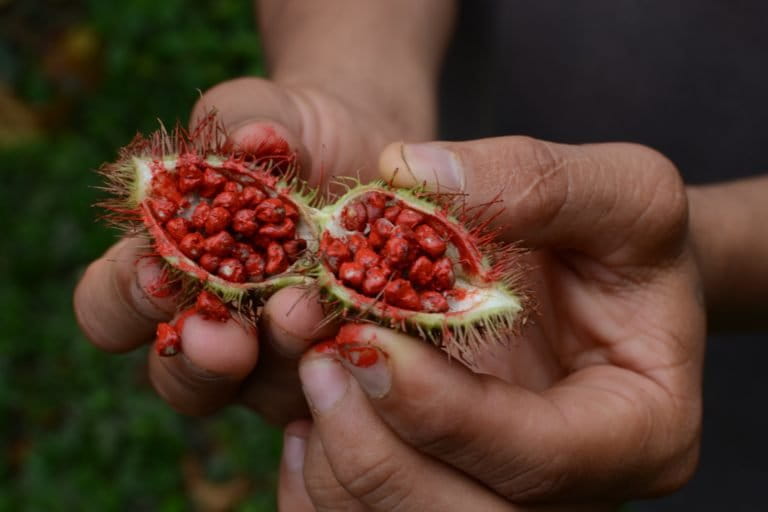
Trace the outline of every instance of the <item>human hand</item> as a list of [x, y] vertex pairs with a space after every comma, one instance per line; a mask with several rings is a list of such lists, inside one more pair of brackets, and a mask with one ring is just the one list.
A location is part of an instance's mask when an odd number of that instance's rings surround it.
[[[565, 502], [612, 502], [670, 492], [688, 480], [697, 462], [700, 430], [700, 384], [705, 328], [697, 272], [688, 243], [686, 192], [672, 163], [648, 148], [627, 144], [568, 146], [515, 137], [387, 148], [381, 159], [384, 177], [395, 175], [395, 184], [410, 186], [425, 181], [433, 187], [463, 190], [472, 204], [500, 199], [505, 211], [496, 219], [506, 238], [523, 240], [532, 248], [530, 280], [540, 313], [507, 345], [479, 355], [475, 373], [414, 338], [369, 325], [357, 330], [357, 343], [334, 352], [309, 351], [299, 370], [315, 424], [289, 426], [281, 476], [281, 503], [296, 504], [291, 510], [333, 509], [412, 510], [504, 510], [510, 503]], [[348, 356], [353, 350], [365, 350], [378, 361], [370, 367], [356, 367]]]
[[[296, 371], [296, 359], [310, 343], [328, 335], [328, 328], [315, 330], [324, 314], [317, 302], [295, 308], [290, 306], [307, 291], [295, 289], [282, 290], [267, 303], [258, 334], [232, 320], [223, 324], [195, 315], [184, 323], [184, 352], [180, 357], [164, 358], [149, 351], [149, 376], [158, 393], [176, 409], [187, 414], [206, 414], [234, 401], [241, 401], [275, 423], [282, 423], [307, 414]], [[236, 80], [219, 85], [204, 95], [195, 107], [192, 124], [215, 108], [233, 142], [247, 149], [277, 138], [282, 139], [300, 156], [304, 178], [316, 185], [329, 178], [330, 169], [375, 169], [373, 163], [386, 138], [393, 136], [396, 129], [385, 121], [377, 123], [372, 114], [358, 112], [357, 108], [318, 90], [283, 87], [269, 81], [255, 78]], [[76, 315], [84, 333], [97, 346], [112, 353], [128, 351], [153, 340], [156, 323], [170, 320], [177, 306], [173, 298], [161, 298], [150, 292], [162, 270], [157, 258], [142, 257], [143, 240], [127, 239], [118, 243], [89, 267], [76, 289], [74, 303]], [[253, 371], [260, 360], [259, 372]]]

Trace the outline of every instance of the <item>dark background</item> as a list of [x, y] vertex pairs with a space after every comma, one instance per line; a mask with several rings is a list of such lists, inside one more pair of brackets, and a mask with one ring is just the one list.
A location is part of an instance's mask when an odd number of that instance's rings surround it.
[[[568, 1], [468, 0], [463, 3], [457, 37], [451, 49], [442, 82], [442, 136], [450, 140], [516, 134], [569, 143], [612, 141], [633, 141], [654, 147], [673, 160], [688, 183], [702, 183], [735, 178], [767, 172], [768, 162], [768, 3], [742, 0], [608, 0]], [[632, 505], [632, 511], [712, 510], [755, 511], [768, 509], [768, 417], [765, 395], [768, 390], [768, 334], [723, 334], [709, 338], [704, 377], [704, 427], [701, 465], [692, 482], [672, 497]]]
[[[145, 377], [143, 352], [121, 356], [106, 355], [89, 346], [77, 329], [71, 310], [71, 291], [84, 266], [116, 239], [116, 234], [94, 220], [99, 212], [90, 206], [102, 197], [94, 170], [137, 132], [154, 130], [157, 120], [185, 119], [200, 90], [237, 75], [262, 73], [260, 52], [249, 1], [186, 2], [182, 0], [107, 2], [96, 0], [0, 0], [0, 226], [0, 431], [0, 510], [213, 510], [231, 508], [242, 511], [272, 510], [280, 434], [246, 411], [235, 408], [208, 420], [179, 417], [154, 395]], [[767, 40], [768, 5], [754, 1], [556, 1], [472, 0], [463, 11], [442, 84], [443, 137], [454, 139], [517, 133], [566, 142], [630, 140], [652, 145], [672, 158], [691, 183], [723, 179], [764, 171], [768, 157]], [[710, 340], [705, 378], [704, 448], [701, 468], [691, 484], [671, 498], [634, 505], [635, 510], [765, 510], [763, 489], [768, 481], [768, 421], [765, 410], [767, 339], [756, 336], [724, 336]]]

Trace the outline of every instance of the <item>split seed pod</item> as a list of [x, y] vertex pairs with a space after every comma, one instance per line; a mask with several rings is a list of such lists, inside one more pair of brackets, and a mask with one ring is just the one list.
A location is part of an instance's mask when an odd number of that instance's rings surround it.
[[101, 167], [113, 197], [104, 203], [110, 212], [109, 219], [149, 238], [152, 252], [165, 262], [169, 285], [178, 286], [183, 311], [175, 325], [160, 324], [155, 349], [162, 355], [173, 355], [181, 349], [181, 322], [192, 312], [226, 322], [230, 308], [244, 321], [255, 322], [258, 308], [274, 291], [290, 285], [319, 286], [325, 299], [328, 322], [337, 318], [366, 320], [414, 334], [450, 347], [457, 355], [468, 356], [479, 346], [503, 339], [522, 318], [523, 302], [518, 283], [522, 273], [517, 249], [494, 241], [492, 234], [460, 200], [419, 190], [395, 189], [382, 182], [352, 186], [338, 200], [320, 208], [317, 193], [298, 178], [296, 158], [282, 141], [246, 153], [226, 142], [226, 134], [213, 116], [207, 117], [190, 133], [178, 126], [171, 134], [162, 129], [148, 138], [140, 136], [120, 152], [119, 162]]

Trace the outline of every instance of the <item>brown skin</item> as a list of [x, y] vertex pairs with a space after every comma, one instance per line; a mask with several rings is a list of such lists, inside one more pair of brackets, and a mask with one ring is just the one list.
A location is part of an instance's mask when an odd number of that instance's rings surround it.
[[[640, 146], [624, 144], [566, 146], [516, 136], [457, 143], [431, 143], [445, 153], [442, 159], [432, 152], [437, 166], [415, 159], [404, 162], [400, 157], [424, 153], [421, 147], [393, 145], [381, 155], [382, 175], [391, 177], [396, 169], [408, 169], [414, 174], [398, 172], [395, 182], [404, 186], [430, 179], [431, 170], [455, 166], [470, 202], [483, 203], [499, 196], [504, 210], [497, 222], [506, 237], [526, 240], [534, 268], [529, 277], [541, 314], [506, 347], [493, 347], [481, 356], [476, 374], [415, 339], [380, 328], [365, 327], [358, 343], [379, 348], [383, 364], [368, 369], [339, 364], [334, 355], [309, 352], [302, 360], [299, 373], [315, 419], [303, 471], [309, 498], [317, 507], [332, 509], [349, 500], [373, 510], [387, 510], [395, 498], [401, 510], [421, 510], [430, 497], [433, 478], [445, 490], [445, 510], [465, 510], [464, 497], [481, 504], [499, 495], [514, 503], [606, 501], [668, 493], [691, 477], [698, 455], [701, 403], [700, 379], [704, 344], [705, 318], [696, 264], [689, 244], [686, 192], [673, 165], [658, 153]], [[318, 363], [329, 370], [318, 377]]]
[[[206, 92], [193, 110], [192, 123], [215, 108], [235, 142], [245, 145], [262, 141], [265, 134], [276, 132], [300, 153], [306, 178], [315, 186], [328, 181], [330, 172], [357, 173], [366, 181], [376, 176], [375, 157], [390, 140], [401, 138], [423, 140], [434, 136], [436, 75], [453, 17], [452, 2], [431, 0], [415, 3], [405, 0], [380, 3], [334, 0], [321, 3], [284, 0], [260, 2], [259, 14], [267, 55], [275, 79], [242, 78], [223, 83]], [[181, 358], [166, 359], [150, 354], [150, 377], [159, 394], [181, 413], [205, 415], [233, 402], [245, 403], [274, 423], [283, 424], [307, 412], [299, 389], [295, 356], [312, 341], [331, 333], [312, 329], [324, 316], [319, 306], [292, 315], [289, 307], [301, 293], [287, 290], [275, 295], [267, 306], [260, 336], [228, 325], [226, 333], [217, 331], [220, 327], [195, 316], [187, 322], [184, 333], [185, 349]], [[93, 343], [107, 351], [120, 352], [132, 350], [152, 340], [156, 323], [170, 318], [174, 302], [152, 300], [145, 290], [160, 268], [148, 260], [137, 267], [139, 241], [122, 241], [89, 267], [74, 293], [75, 312], [82, 329]], [[399, 69], [398, 78], [384, 87], [380, 80], [382, 69]], [[205, 342], [214, 336], [218, 340], [216, 345]], [[411, 13], [405, 20], [400, 17], [405, 10]], [[317, 34], [323, 34], [321, 45], [316, 42]]]
[[768, 238], [765, 234], [768, 221], [768, 176], [759, 176], [736, 181], [703, 186], [693, 186], [688, 188], [691, 216], [691, 226], [692, 236], [703, 279], [710, 327], [714, 329], [726, 328], [732, 331], [753, 328], [765, 328], [768, 296]]
[[[504, 188], [506, 236], [525, 239], [537, 250], [534, 282], [542, 315], [507, 351], [488, 353], [485, 369], [497, 378], [476, 376], [419, 343], [382, 330], [374, 342], [389, 358], [392, 385], [385, 396], [367, 399], [356, 380], [346, 378], [348, 392], [329, 411], [314, 411], [315, 426], [290, 424], [286, 435], [309, 440], [292, 444], [281, 470], [280, 503], [284, 510], [339, 509], [376, 509], [381, 496], [402, 496], [402, 510], [415, 510], [424, 498], [410, 482], [424, 482], [424, 488], [463, 489], [480, 504], [511, 510], [490, 495], [490, 488], [513, 501], [627, 498], [667, 492], [686, 480], [694, 467], [698, 446], [703, 319], [692, 246], [704, 273], [707, 303], [718, 311], [730, 304], [729, 284], [738, 279], [749, 285], [735, 300], [741, 305], [765, 296], [767, 275], [754, 250], [768, 252], [752, 235], [766, 222], [753, 220], [749, 211], [768, 213], [755, 190], [724, 187], [691, 191], [691, 233], [684, 190], [671, 163], [653, 151], [633, 145], [564, 146], [515, 137], [440, 146], [456, 154], [469, 201], [485, 202]], [[426, 140], [434, 137], [436, 72], [452, 23], [453, 5], [441, 0], [376, 2], [332, 1], [264, 0], [258, 9], [273, 81], [243, 77], [208, 90], [196, 107], [193, 119], [216, 107], [236, 142], [248, 145], [273, 129], [299, 151], [310, 183], [323, 183], [330, 172], [357, 173], [365, 180], [374, 177], [378, 154], [390, 140]], [[305, 347], [331, 334], [311, 329], [322, 317], [322, 309], [310, 299], [296, 304], [301, 291], [287, 289], [270, 299], [258, 336], [234, 324], [221, 326], [195, 317], [186, 322], [184, 355], [172, 359], [150, 355], [150, 376], [159, 393], [175, 408], [187, 414], [206, 414], [238, 401], [280, 424], [308, 414], [296, 369]], [[175, 306], [171, 300], [151, 299], [144, 290], [158, 269], [150, 260], [136, 265], [137, 243], [129, 240], [118, 244], [90, 266], [75, 293], [75, 311], [85, 334], [99, 347], [119, 353], [151, 341], [156, 322], [168, 319]], [[418, 170], [417, 162], [406, 166], [391, 149], [382, 157], [382, 172], [388, 178], [395, 167]], [[383, 463], [378, 482], [352, 478], [380, 459]], [[348, 428], [359, 422], [368, 428], [366, 457], [357, 457], [360, 431]], [[733, 213], [733, 230], [711, 229]], [[305, 391], [311, 395], [317, 384], [304, 379]], [[714, 215], [712, 204], [722, 205], [723, 216]]]

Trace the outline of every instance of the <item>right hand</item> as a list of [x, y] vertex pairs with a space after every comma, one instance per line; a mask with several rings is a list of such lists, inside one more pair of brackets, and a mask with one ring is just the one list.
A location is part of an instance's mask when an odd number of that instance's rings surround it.
[[[179, 412], [195, 415], [209, 414], [232, 402], [240, 402], [254, 409], [272, 423], [281, 424], [308, 415], [298, 378], [296, 360], [308, 345], [331, 334], [333, 325], [319, 331], [313, 329], [323, 317], [322, 308], [314, 301], [304, 301], [292, 308], [307, 291], [293, 288], [278, 292], [266, 304], [258, 334], [231, 320], [224, 324], [193, 316], [184, 323], [184, 354], [170, 358], [159, 357], [154, 351], [149, 351], [149, 376], [159, 395]], [[387, 141], [403, 136], [394, 124], [375, 114], [373, 109], [362, 108], [318, 88], [302, 87], [282, 87], [264, 79], [242, 78], [220, 84], [205, 93], [192, 112], [192, 125], [214, 108], [233, 142], [246, 148], [256, 146], [267, 137], [282, 137], [299, 156], [302, 177], [313, 186], [325, 185], [334, 175], [358, 173], [361, 180], [368, 181], [377, 174], [376, 157]], [[173, 298], [155, 298], [147, 290], [160, 274], [160, 260], [142, 257], [141, 241], [124, 238], [89, 266], [75, 290], [74, 310], [82, 330], [94, 345], [109, 352], [126, 352], [152, 342], [157, 323], [170, 320], [177, 306]]]

